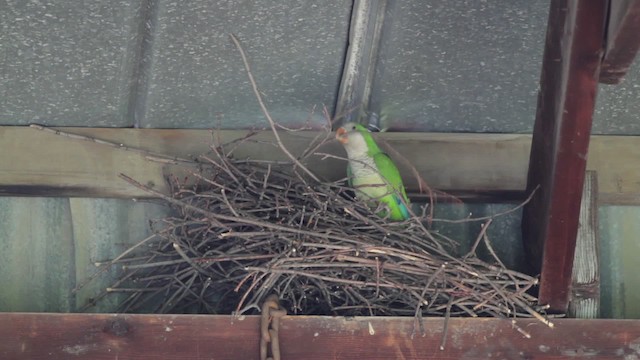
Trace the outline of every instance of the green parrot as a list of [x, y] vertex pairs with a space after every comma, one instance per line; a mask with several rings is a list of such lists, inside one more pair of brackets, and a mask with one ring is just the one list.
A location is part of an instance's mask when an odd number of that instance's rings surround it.
[[[382, 151], [373, 138], [371, 134], [363, 125], [355, 123], [347, 123], [336, 130], [336, 139], [342, 143], [347, 153], [349, 161], [347, 172], [349, 185], [355, 189], [358, 198], [365, 200], [371, 200], [384, 203], [390, 211], [388, 218], [394, 221], [401, 221], [409, 218], [409, 212], [407, 208], [409, 201], [398, 169], [389, 156]], [[385, 210], [378, 215], [383, 217], [388, 215]]]

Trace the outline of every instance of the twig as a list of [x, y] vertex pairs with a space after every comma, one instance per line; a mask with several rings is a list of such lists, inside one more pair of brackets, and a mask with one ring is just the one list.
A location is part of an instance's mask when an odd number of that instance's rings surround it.
[[47, 127], [37, 124], [28, 125], [32, 128], [52, 134], [63, 136], [71, 139], [87, 141], [102, 145], [104, 145], [118, 149], [139, 153], [145, 156], [150, 160], [155, 161], [168, 161], [176, 163], [178, 162], [189, 163], [194, 163], [194, 160], [173, 156], [138, 148], [128, 146], [122, 143], [116, 143], [92, 137], [83, 135], [70, 133], [53, 128]]
[[252, 72], [246, 55], [239, 41], [234, 34], [230, 34], [230, 37], [240, 53], [246, 71], [254, 93], [262, 111], [269, 123], [277, 143], [282, 151], [301, 169], [306, 173], [314, 180], [319, 183], [320, 181], [313, 172], [308, 169], [294, 156], [288, 150], [281, 141], [275, 122], [271, 116], [264, 102]]

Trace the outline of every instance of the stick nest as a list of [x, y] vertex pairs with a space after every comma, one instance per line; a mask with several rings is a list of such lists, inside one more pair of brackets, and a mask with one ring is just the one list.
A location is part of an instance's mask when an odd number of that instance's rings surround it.
[[[131, 294], [122, 304], [121, 311], [150, 311], [155, 312], [245, 314], [257, 311], [270, 294], [277, 294], [283, 307], [293, 314], [350, 315], [433, 316], [484, 316], [503, 317], [532, 316], [552, 327], [534, 308], [536, 300], [526, 292], [537, 283], [537, 279], [508, 269], [494, 255], [496, 265], [489, 264], [475, 257], [476, 246], [482, 241], [491, 249], [485, 230], [492, 220], [486, 222], [469, 254], [461, 258], [451, 255], [454, 242], [429, 229], [425, 211], [403, 222], [390, 222], [377, 216], [378, 211], [355, 200], [351, 190], [338, 183], [323, 182], [302, 163], [331, 137], [331, 132], [318, 144], [314, 140], [300, 157], [294, 156], [281, 141], [279, 131], [283, 129], [270, 116], [251, 71], [247, 57], [237, 38], [231, 34], [231, 39], [239, 50], [256, 98], [273, 132], [276, 144], [289, 160], [287, 164], [234, 159], [226, 146], [211, 146], [214, 156], [201, 156], [200, 170], [192, 175], [200, 180], [196, 186], [174, 180], [171, 195], [162, 194], [122, 174], [124, 179], [173, 205], [177, 215], [155, 223], [155, 235], [142, 241], [105, 266], [122, 263], [126, 274], [98, 298], [115, 291]], [[133, 256], [134, 249], [153, 244], [143, 255]], [[128, 279], [136, 285], [129, 288], [121, 287]]]
[[[200, 171], [192, 173], [199, 180], [197, 185], [188, 185], [174, 179], [171, 196], [161, 194], [123, 175], [131, 183], [165, 199], [175, 210], [175, 215], [154, 223], [155, 235], [143, 241], [145, 245], [152, 245], [142, 254], [133, 255], [131, 249], [109, 264], [122, 263], [125, 271], [124, 277], [108, 289], [106, 293], [123, 292], [129, 294], [119, 310], [128, 312], [248, 314], [256, 311], [268, 295], [276, 293], [289, 314], [424, 316], [489, 316], [497, 317], [532, 316], [541, 318], [534, 308], [536, 299], [526, 292], [537, 283], [537, 279], [505, 268], [496, 257], [496, 264], [485, 263], [471, 253], [461, 259], [450, 254], [454, 241], [429, 229], [425, 213], [403, 222], [391, 222], [376, 215], [376, 210], [354, 199], [352, 190], [337, 183], [320, 183], [312, 180], [292, 164], [234, 159], [220, 147], [212, 147], [216, 156], [203, 156]], [[485, 225], [473, 248], [482, 240], [489, 246]], [[133, 281], [134, 287], [124, 287], [125, 280]]]

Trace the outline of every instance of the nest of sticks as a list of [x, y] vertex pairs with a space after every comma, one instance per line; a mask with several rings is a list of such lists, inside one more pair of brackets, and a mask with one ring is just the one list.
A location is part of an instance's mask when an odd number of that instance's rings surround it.
[[[289, 314], [416, 316], [440, 316], [534, 317], [548, 325], [553, 326], [540, 312], [536, 299], [527, 292], [538, 283], [537, 278], [507, 269], [493, 252], [486, 231], [492, 219], [487, 217], [470, 251], [465, 256], [454, 256], [455, 241], [430, 229], [430, 205], [404, 222], [391, 222], [376, 215], [379, 211], [355, 199], [353, 191], [341, 182], [322, 182], [303, 164], [307, 158], [318, 154], [318, 148], [333, 137], [328, 128], [325, 137], [313, 142], [301, 156], [293, 156], [280, 140], [278, 133], [284, 130], [268, 115], [254, 80], [250, 77], [254, 90], [275, 135], [275, 146], [281, 149], [290, 161], [262, 161], [233, 158], [234, 149], [252, 140], [250, 135], [230, 144], [211, 146], [211, 154], [199, 157], [197, 171], [191, 172], [198, 184], [171, 179], [171, 194], [160, 193], [124, 175], [124, 180], [164, 200], [174, 208], [174, 215], [153, 223], [154, 235], [140, 242], [103, 266], [121, 265], [125, 272], [121, 278], [96, 299], [115, 293], [128, 294], [118, 310], [125, 312], [245, 314], [257, 313], [268, 295], [276, 294]], [[493, 255], [492, 262], [480, 261], [474, 250], [483, 242]], [[240, 47], [249, 75], [251, 71]]]
[[[198, 185], [174, 184], [172, 194], [164, 198], [176, 209], [176, 215], [157, 222], [155, 236], [145, 241], [153, 244], [146, 256], [122, 257], [126, 277], [135, 283], [137, 289], [122, 305], [121, 311], [138, 311], [153, 305], [152, 312], [244, 314], [258, 308], [269, 294], [277, 294], [289, 312], [295, 314], [354, 315], [495, 316], [534, 316], [535, 299], [526, 292], [537, 284], [537, 279], [505, 268], [496, 257], [495, 265], [484, 262], [471, 253], [462, 258], [451, 255], [453, 240], [429, 229], [423, 213], [403, 222], [391, 222], [376, 215], [376, 210], [354, 199], [352, 190], [338, 183], [314, 183], [299, 172], [287, 172], [283, 165], [266, 162], [237, 161], [222, 155], [210, 162]], [[131, 288], [112, 286], [110, 292], [132, 292]], [[476, 241], [488, 243], [484, 226]], [[132, 184], [153, 191], [131, 179]]]
[[[191, 173], [198, 183], [173, 180], [171, 195], [162, 194], [124, 175], [124, 179], [164, 200], [173, 207], [175, 215], [153, 223], [154, 234], [109, 263], [122, 265], [125, 275], [102, 294], [128, 293], [119, 310], [124, 312], [254, 314], [270, 294], [277, 294], [289, 314], [423, 316], [447, 316], [536, 317], [546, 322], [536, 307], [536, 299], [527, 292], [538, 283], [536, 278], [506, 268], [495, 255], [493, 263], [481, 261], [474, 252], [481, 242], [491, 249], [486, 230], [492, 219], [485, 222], [470, 252], [462, 257], [453, 256], [456, 241], [429, 229], [429, 205], [422, 207], [422, 212], [403, 222], [392, 222], [376, 215], [379, 211], [354, 198], [353, 190], [338, 182], [315, 181], [300, 160], [287, 162], [234, 159], [228, 149], [252, 141], [249, 135], [238, 143], [212, 146], [212, 154], [200, 157], [199, 170]], [[319, 146], [312, 144], [306, 156]]]

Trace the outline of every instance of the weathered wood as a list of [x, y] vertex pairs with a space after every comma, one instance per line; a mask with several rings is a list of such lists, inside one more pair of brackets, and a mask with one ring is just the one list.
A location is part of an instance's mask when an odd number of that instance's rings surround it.
[[[640, 356], [640, 320], [589, 320], [557, 319], [555, 328], [551, 329], [533, 320], [520, 320], [516, 323], [532, 337], [527, 339], [513, 327], [510, 320], [492, 319], [450, 319], [444, 350], [440, 350], [443, 325], [443, 319], [425, 318], [425, 334], [411, 337], [415, 320], [411, 318], [355, 318], [289, 316], [282, 319], [280, 325], [280, 345], [283, 359], [470, 359], [502, 358], [507, 359], [551, 359], [588, 356], [591, 360]], [[0, 313], [0, 356], [4, 359], [122, 359], [254, 359], [258, 357], [259, 319], [256, 315], [239, 320], [226, 316], [75, 314], [44, 314]]]
[[581, 204], [579, 224], [572, 275], [571, 296], [569, 307], [569, 316], [573, 318], [599, 318], [600, 296], [599, 255], [598, 249], [599, 243], [598, 233], [597, 172], [587, 171], [584, 184], [583, 196]]
[[[167, 191], [164, 175], [176, 167], [165, 168], [165, 164], [147, 160], [137, 153], [81, 140], [77, 140], [25, 127], [0, 127], [0, 195], [23, 195], [105, 197], [144, 197], [149, 195], [130, 186], [118, 177], [118, 173], [124, 173], [144, 183], [155, 184], [160, 191]], [[531, 135], [496, 134], [382, 133], [374, 135], [386, 140], [415, 166], [430, 185], [440, 190], [462, 192], [466, 195], [480, 192], [516, 200], [523, 199], [517, 194], [524, 191], [531, 140]], [[587, 168], [599, 172], [599, 202], [609, 204], [640, 204], [640, 137], [628, 136], [592, 136]], [[174, 156], [190, 157], [206, 152], [213, 137], [208, 130], [119, 129], [107, 128], [59, 128], [64, 131], [80, 134]], [[235, 155], [257, 158], [285, 159], [276, 148], [263, 144], [248, 144]], [[339, 161], [328, 159], [323, 161], [315, 160], [313, 166], [323, 177], [333, 180], [344, 176], [345, 165]], [[283, 139], [294, 154], [300, 153], [318, 133], [312, 132], [298, 132], [293, 134], [283, 134]], [[245, 136], [247, 131], [219, 131], [220, 141], [228, 141]], [[403, 168], [403, 176], [410, 191], [416, 191], [417, 184], [410, 172]], [[342, 148], [335, 143], [320, 151], [343, 155]], [[264, 141], [273, 141], [271, 132], [261, 132], [255, 137]]]
[[606, 50], [600, 73], [600, 82], [608, 84], [617, 84], [621, 82], [629, 69], [640, 48], [640, 0], [612, 0], [610, 3], [610, 12], [607, 33], [607, 43]]
[[541, 271], [541, 281], [539, 291], [539, 301], [550, 306], [551, 311], [566, 312], [568, 303], [581, 198], [594, 108], [603, 46], [608, 2], [604, 0], [551, 0], [537, 111], [532, 144], [527, 184], [528, 192], [540, 186], [539, 190], [523, 211], [523, 238], [528, 256], [535, 272]]

